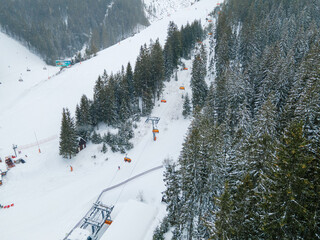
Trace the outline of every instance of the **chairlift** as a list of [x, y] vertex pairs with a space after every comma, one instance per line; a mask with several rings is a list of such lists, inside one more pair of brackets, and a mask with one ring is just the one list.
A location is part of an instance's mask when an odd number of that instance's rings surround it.
[[167, 101], [164, 99], [161, 100], [162, 103], [166, 103]]
[[188, 68], [186, 67], [184, 67], [183, 70], [188, 70]]
[[152, 132], [155, 133], [159, 133], [159, 130], [157, 129], [153, 129]]
[[108, 219], [106, 219], [105, 222], [105, 224], [110, 225], [111, 225], [113, 221]]
[[185, 87], [184, 86], [180, 86], [179, 89], [181, 90], [185, 90]]
[[126, 156], [125, 155], [124, 160], [125, 162], [129, 162], [130, 163], [131, 162], [131, 158], [130, 158]]

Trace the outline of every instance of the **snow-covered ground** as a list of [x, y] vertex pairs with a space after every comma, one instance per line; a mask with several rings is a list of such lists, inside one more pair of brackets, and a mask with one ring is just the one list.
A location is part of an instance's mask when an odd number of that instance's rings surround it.
[[153, 22], [166, 17], [170, 15], [178, 10], [188, 7], [192, 5], [197, 1], [195, 0], [161, 0], [163, 1], [155, 0], [143, 0], [145, 7], [145, 9], [146, 15], [150, 22]]
[[[109, 151], [105, 154], [101, 153], [101, 145], [90, 144], [72, 160], [63, 159], [58, 155], [60, 126], [63, 107], [68, 107], [72, 114], [83, 93], [92, 98], [94, 82], [105, 68], [108, 73], [118, 71], [129, 62], [133, 65], [139, 53], [140, 46], [158, 38], [164, 46], [169, 21], [173, 21], [179, 26], [200, 18], [204, 26], [206, 16], [217, 4], [218, 0], [202, 0], [152, 23], [152, 25], [134, 36], [98, 53], [97, 57], [73, 66], [59, 73], [58, 67], [46, 66], [43, 61], [16, 42], [0, 32], [0, 156], [3, 160], [5, 156], [14, 154], [12, 147], [15, 143], [21, 150], [20, 157], [26, 160], [26, 164], [17, 164], [3, 179], [4, 184], [0, 188], [0, 205], [15, 204], [8, 209], [0, 209], [0, 240], [35, 239], [63, 239], [67, 234], [89, 209], [100, 193], [102, 189], [112, 186], [146, 170], [161, 165], [165, 158], [177, 159], [179, 155], [190, 121], [182, 117], [183, 96], [187, 91], [191, 97], [189, 84], [191, 69], [191, 61], [185, 62], [189, 70], [178, 72], [178, 81], [168, 82], [162, 96], [168, 103], [157, 103], [151, 115], [161, 117], [158, 126], [160, 132], [157, 136], [157, 141], [153, 141], [151, 123], [145, 123], [145, 117], [139, 122], [133, 140], [134, 148], [128, 152], [128, 156], [132, 159], [132, 163], [124, 163], [122, 154]], [[104, 235], [114, 240], [131, 239], [150, 240], [155, 227], [161, 220], [165, 213], [165, 205], [161, 203], [161, 193], [164, 189], [163, 178], [163, 168], [132, 181], [103, 195], [103, 202], [108, 205], [115, 205], [112, 215], [114, 226], [110, 226]], [[186, 91], [178, 90], [181, 85], [185, 85]], [[129, 236], [122, 232], [116, 232], [127, 229]], [[127, 221], [132, 218], [129, 227]], [[21, 76], [23, 82], [18, 81]], [[69, 171], [72, 165], [73, 171]]]

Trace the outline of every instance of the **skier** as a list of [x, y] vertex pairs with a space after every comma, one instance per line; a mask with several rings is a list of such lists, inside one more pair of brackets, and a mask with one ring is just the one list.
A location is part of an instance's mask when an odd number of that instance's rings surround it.
[[118, 166], [118, 170], [120, 170], [120, 166]]

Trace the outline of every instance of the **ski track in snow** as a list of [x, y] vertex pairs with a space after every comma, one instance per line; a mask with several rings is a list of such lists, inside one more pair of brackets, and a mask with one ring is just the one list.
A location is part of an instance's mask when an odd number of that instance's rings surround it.
[[[58, 154], [59, 138], [53, 138], [49, 141], [40, 141], [59, 134], [63, 107], [68, 107], [73, 115], [77, 104], [84, 93], [92, 100], [93, 87], [98, 76], [102, 74], [105, 68], [108, 73], [121, 71], [121, 66], [130, 62], [133, 67], [142, 45], [158, 38], [163, 47], [165, 42], [167, 30], [170, 21], [174, 21], [178, 27], [196, 19], [201, 19], [202, 24], [206, 25], [205, 18], [214, 8], [219, 1], [215, 0], [203, 0], [173, 13], [171, 13], [134, 36], [126, 39], [98, 53], [97, 57], [75, 65], [57, 75], [59, 68], [51, 66], [46, 66], [44, 62], [15, 41], [0, 32], [0, 113], [0, 158], [13, 154], [12, 145], [24, 146], [36, 142], [35, 135], [40, 142], [41, 154], [37, 145], [22, 149], [21, 157], [26, 160], [26, 164], [17, 164], [3, 179], [3, 184], [0, 188], [0, 204], [4, 205], [14, 203], [14, 207], [7, 209], [0, 209], [0, 232], [1, 240], [62, 239], [88, 211], [103, 189], [122, 182], [135, 175], [162, 164], [165, 158], [170, 158], [176, 161], [180, 153], [185, 136], [191, 120], [182, 117], [183, 95], [187, 92], [191, 97], [191, 90], [189, 85], [191, 70], [191, 60], [185, 62], [189, 70], [178, 72], [178, 81], [173, 80], [166, 82], [163, 97], [168, 103], [157, 102], [151, 116], [157, 116], [161, 118], [158, 124], [157, 142], [152, 140], [152, 123], [145, 123], [146, 118], [141, 118], [132, 141], [135, 147], [127, 153], [132, 160], [131, 164], [123, 161], [124, 155], [119, 153], [112, 153], [110, 149], [106, 154], [101, 153], [101, 145], [88, 144], [87, 148], [71, 160], [61, 158]], [[104, 203], [110, 205], [117, 203], [112, 213], [113, 223], [105, 234], [111, 234], [113, 240], [150, 240], [154, 229], [165, 214], [165, 205], [161, 203], [161, 193], [165, 188], [163, 181], [163, 171], [155, 171], [102, 195]], [[125, 216], [137, 216], [131, 225], [133, 229], [130, 236], [116, 233], [120, 231], [119, 226], [126, 226]], [[186, 90], [178, 90], [181, 85], [185, 86]], [[140, 209], [144, 214], [134, 211]], [[22, 76], [23, 82], [17, 81]], [[95, 160], [90, 156], [96, 155]], [[28, 67], [32, 71], [25, 71]], [[74, 168], [70, 173], [70, 166]], [[139, 202], [143, 197], [143, 203]]]

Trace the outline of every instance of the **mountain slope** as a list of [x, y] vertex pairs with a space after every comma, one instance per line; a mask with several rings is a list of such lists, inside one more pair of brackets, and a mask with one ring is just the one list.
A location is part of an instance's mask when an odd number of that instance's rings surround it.
[[[104, 155], [100, 151], [102, 146], [89, 144], [87, 148], [71, 160], [62, 159], [58, 154], [58, 139], [62, 108], [67, 107], [73, 112], [82, 94], [92, 97], [94, 84], [98, 76], [105, 68], [108, 73], [119, 71], [129, 60], [133, 65], [142, 45], [158, 38], [163, 46], [166, 36], [166, 32], [169, 21], [173, 21], [179, 26], [195, 19], [202, 19], [203, 24], [208, 13], [214, 8], [217, 1], [203, 0], [153, 24], [134, 36], [98, 53], [97, 57], [75, 65], [54, 76], [59, 70], [55, 68], [50, 69], [50, 80], [42, 62], [30, 62], [31, 73], [35, 72], [32, 78], [26, 75], [23, 82], [18, 82], [16, 73], [6, 75], [0, 87], [0, 135], [5, 137], [0, 139], [0, 154], [2, 158], [13, 153], [12, 148], [13, 143], [23, 147], [21, 155], [28, 163], [14, 167], [4, 179], [4, 184], [0, 189], [0, 204], [16, 204], [11, 209], [0, 209], [1, 228], [1, 239], [9, 240], [20, 239], [62, 239], [69, 230], [80, 220], [96, 199], [102, 189], [113, 185], [139, 173], [161, 164], [165, 158], [177, 159], [190, 121], [182, 118], [182, 93], [179, 88], [183, 83], [190, 96], [190, 70], [178, 72], [178, 80], [167, 83], [163, 95], [167, 103], [157, 103], [152, 115], [161, 117], [158, 127], [160, 132], [156, 143], [152, 139], [151, 124], [145, 123], [143, 118], [137, 125], [133, 142], [135, 148], [127, 153], [132, 159], [132, 164], [124, 163], [122, 154], [108, 152]], [[155, 209], [154, 222], [149, 222], [150, 226], [155, 226], [164, 214], [165, 206], [161, 204], [161, 192], [164, 188], [162, 178], [162, 171], [158, 171], [130, 183], [104, 196], [105, 204], [116, 204], [112, 217], [116, 223], [117, 217], [130, 199], [144, 198], [144, 203]], [[14, 62], [12, 66], [22, 71], [25, 67], [24, 63]], [[153, 228], [146, 233], [142, 233], [145, 239], [151, 239]], [[185, 65], [191, 68], [191, 61], [187, 61]], [[6, 39], [4, 44], [11, 44], [11, 40]], [[74, 170], [70, 173], [70, 164]], [[103, 127], [100, 131], [107, 131]], [[41, 153], [37, 152], [40, 147]]]
[[143, 6], [140, 0], [115, 0], [87, 1], [83, 0], [73, 1], [59, 1], [36, 0], [14, 1], [10, 0], [5, 3], [0, 5], [0, 29], [11, 35], [42, 56], [45, 61], [50, 64], [55, 64], [55, 60], [62, 58], [71, 57], [86, 45], [90, 48], [103, 49], [132, 34], [140, 25], [147, 26], [149, 21], [144, 17]]

